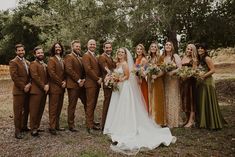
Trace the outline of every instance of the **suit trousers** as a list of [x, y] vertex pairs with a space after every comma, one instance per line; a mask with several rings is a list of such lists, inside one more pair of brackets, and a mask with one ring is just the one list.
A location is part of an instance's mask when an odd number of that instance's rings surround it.
[[103, 88], [104, 94], [104, 100], [103, 104], [102, 117], [101, 124], [101, 128], [104, 128], [105, 123], [108, 110], [111, 97], [112, 93], [112, 89], [110, 88]]
[[46, 96], [48, 95], [44, 94], [31, 94], [30, 97], [29, 110], [30, 108], [30, 126], [31, 130], [37, 130], [39, 128], [41, 120], [44, 110], [46, 101]]
[[86, 88], [87, 105], [86, 112], [86, 120], [87, 128], [93, 128], [94, 124], [94, 111], [96, 107], [99, 93], [99, 88], [93, 87], [95, 88]]
[[60, 119], [60, 116], [63, 104], [64, 97], [64, 93], [60, 93], [62, 94], [49, 94], [49, 121], [50, 129], [59, 129], [60, 127], [59, 123]]
[[23, 94], [19, 95], [13, 95], [13, 104], [14, 118], [15, 132], [16, 134], [21, 132], [21, 130], [27, 128], [28, 119], [29, 109], [29, 94]]
[[68, 127], [70, 128], [74, 128], [75, 126], [74, 122], [75, 116], [75, 112], [78, 99], [79, 97], [84, 106], [84, 110], [86, 111], [86, 105], [87, 105], [86, 101], [86, 97], [85, 88], [68, 88], [68, 99], [69, 103], [68, 108]]

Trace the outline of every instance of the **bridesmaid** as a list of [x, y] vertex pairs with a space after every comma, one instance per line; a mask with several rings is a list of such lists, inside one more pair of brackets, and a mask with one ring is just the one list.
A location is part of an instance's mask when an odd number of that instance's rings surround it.
[[[191, 77], [187, 79], [182, 81], [181, 88], [181, 95], [182, 105], [182, 109], [186, 114], [187, 119], [184, 127], [189, 128], [193, 126], [194, 125], [195, 113], [195, 92], [194, 94], [195, 89], [196, 81], [194, 77]], [[196, 48], [194, 44], [188, 44], [186, 48], [186, 51], [184, 56], [183, 57], [182, 62], [182, 66], [192, 67], [192, 68], [196, 69], [197, 67], [198, 62], [197, 57], [197, 52]]]
[[[135, 61], [135, 65], [144, 68], [146, 67], [148, 63], [146, 58], [145, 57], [145, 48], [142, 44], [138, 44], [135, 49], [136, 53], [136, 57], [137, 56]], [[140, 83], [141, 90], [145, 100], [146, 104], [146, 109], [148, 113], [149, 111], [149, 107], [148, 103], [149, 105], [148, 98], [148, 87], [147, 82], [145, 77], [142, 77], [142, 79], [138, 79], [139, 85]]]
[[199, 44], [198, 47], [199, 64], [199, 68], [204, 69], [205, 73], [200, 76], [201, 80], [200, 79], [197, 83], [197, 89], [198, 95], [197, 93], [198, 117], [198, 124], [200, 128], [204, 128], [217, 130], [218, 129], [222, 129], [224, 125], [226, 122], [223, 117], [220, 110], [215, 89], [215, 84], [212, 75], [215, 71], [214, 65], [211, 58], [209, 56], [205, 44]]
[[174, 52], [174, 47], [172, 42], [169, 41], [165, 43], [163, 55], [164, 57], [164, 63], [174, 63], [177, 65], [177, 69], [166, 73], [165, 76], [165, 104], [166, 102], [165, 106], [166, 122], [167, 126], [171, 128], [174, 127], [179, 127], [179, 126], [181, 122], [180, 112], [181, 102], [180, 96], [179, 79], [176, 77], [174, 75], [182, 65], [181, 66], [181, 61], [180, 57], [176, 54]]
[[[165, 73], [161, 72], [157, 75], [152, 75], [152, 78], [148, 78], [149, 96], [149, 104], [150, 114], [157, 124], [164, 126], [165, 124], [164, 114], [165, 96], [164, 91], [163, 74]], [[149, 52], [150, 56], [149, 63], [159, 66], [164, 62], [163, 57], [160, 56], [160, 54], [158, 45], [159, 44], [154, 42], [154, 43], [151, 44], [149, 48]], [[152, 81], [153, 80], [155, 81]]]

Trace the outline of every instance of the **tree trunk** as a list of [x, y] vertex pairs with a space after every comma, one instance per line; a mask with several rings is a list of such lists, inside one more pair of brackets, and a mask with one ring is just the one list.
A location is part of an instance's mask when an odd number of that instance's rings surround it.
[[168, 30], [167, 35], [169, 41], [173, 42], [174, 47], [175, 51], [175, 53], [179, 54], [178, 53], [178, 43], [176, 35], [177, 36], [176, 30]]

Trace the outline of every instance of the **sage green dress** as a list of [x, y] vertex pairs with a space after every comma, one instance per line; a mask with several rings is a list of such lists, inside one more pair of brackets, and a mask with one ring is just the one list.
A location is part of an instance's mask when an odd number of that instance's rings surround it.
[[[198, 80], [197, 83], [197, 106], [198, 114], [197, 112], [198, 117], [197, 118], [198, 122], [198, 126], [201, 128], [214, 129], [222, 129], [224, 125], [226, 122], [223, 117], [220, 110], [217, 97], [215, 88], [215, 84], [214, 80], [212, 76], [210, 76], [202, 80]], [[203, 68], [205, 72], [209, 71], [209, 69], [206, 63], [205, 62], [201, 62], [199, 66]]]

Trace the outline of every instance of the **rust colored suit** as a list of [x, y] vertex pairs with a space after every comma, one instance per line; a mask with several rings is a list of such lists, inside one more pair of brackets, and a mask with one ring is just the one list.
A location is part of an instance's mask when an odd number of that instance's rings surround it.
[[25, 61], [23, 60], [19, 57], [15, 57], [14, 59], [9, 62], [10, 72], [11, 77], [14, 83], [13, 88], [13, 104], [14, 118], [15, 132], [16, 134], [21, 132], [22, 129], [26, 129], [27, 128], [29, 109], [29, 93], [25, 93], [24, 90], [25, 86], [30, 82], [29, 69], [28, 71], [29, 63], [26, 59]]
[[45, 93], [44, 88], [45, 85], [48, 84], [48, 80], [47, 67], [45, 63], [41, 63], [37, 60], [36, 60], [30, 63], [30, 73], [32, 81], [32, 84], [30, 92], [30, 101], [29, 105], [30, 111], [30, 126], [32, 131], [34, 130], [38, 130], [41, 120], [45, 106], [47, 93]]
[[[113, 71], [113, 70], [116, 66], [116, 64], [111, 57], [112, 56], [110, 56], [105, 53], [104, 53], [99, 57], [98, 61], [99, 61], [100, 68], [101, 67], [102, 78], [104, 81], [106, 74], [107, 76], [107, 71], [105, 69], [106, 66], [109, 70]], [[103, 128], [105, 123], [106, 118], [109, 105], [112, 93], [112, 89], [104, 85], [103, 86], [104, 96], [103, 109], [102, 113], [101, 128]]]
[[60, 128], [59, 124], [60, 116], [63, 104], [64, 96], [65, 89], [62, 87], [62, 83], [65, 79], [65, 73], [63, 60], [60, 58], [58, 58], [55, 56], [49, 58], [47, 70], [48, 70], [49, 78], [49, 121], [50, 129], [58, 129]]
[[85, 73], [84, 68], [82, 62], [82, 58], [73, 52], [65, 56], [64, 60], [66, 76], [66, 85], [68, 92], [68, 99], [69, 103], [68, 110], [68, 124], [69, 128], [74, 128], [75, 126], [74, 122], [76, 106], [77, 104], [78, 99], [79, 97], [84, 106], [85, 111], [86, 109], [86, 94], [84, 86], [82, 87], [80, 87], [78, 81], [85, 78]]
[[86, 75], [86, 80], [85, 84], [87, 101], [86, 116], [86, 123], [88, 128], [93, 128], [94, 126], [94, 110], [95, 110], [98, 98], [100, 86], [97, 81], [98, 81], [101, 76], [101, 73], [97, 58], [94, 56], [88, 51], [83, 56], [82, 60], [84, 67]]

